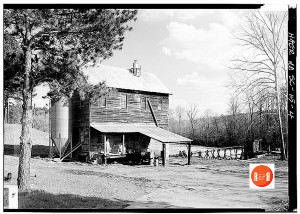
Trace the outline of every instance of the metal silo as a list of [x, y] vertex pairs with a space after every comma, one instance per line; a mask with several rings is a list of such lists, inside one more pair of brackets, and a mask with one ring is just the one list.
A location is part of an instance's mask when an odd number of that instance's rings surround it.
[[54, 103], [52, 103], [50, 112], [51, 134], [51, 138], [55, 145], [58, 151], [60, 159], [63, 157], [67, 147], [72, 143], [72, 106], [71, 99], [65, 98], [61, 98], [60, 100]]

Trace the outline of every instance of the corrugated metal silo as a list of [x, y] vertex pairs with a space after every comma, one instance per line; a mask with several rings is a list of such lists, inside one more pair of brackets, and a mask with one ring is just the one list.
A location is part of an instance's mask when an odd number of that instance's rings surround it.
[[72, 104], [70, 99], [66, 98], [61, 98], [60, 100], [54, 103], [53, 104], [52, 102], [50, 114], [51, 112], [51, 138], [53, 141], [55, 145], [58, 150], [60, 158], [63, 156], [66, 150], [67, 146], [71, 143], [72, 139]]

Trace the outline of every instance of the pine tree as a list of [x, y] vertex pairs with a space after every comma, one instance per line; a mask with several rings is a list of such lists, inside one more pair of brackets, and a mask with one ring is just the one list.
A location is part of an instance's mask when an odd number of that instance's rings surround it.
[[[137, 10], [85, 9], [74, 9], [4, 9], [4, 26], [5, 44], [18, 44], [20, 53], [7, 53], [5, 68], [5, 76], [9, 76], [17, 83], [16, 88], [20, 89], [22, 102], [22, 117], [21, 121], [22, 129], [20, 140], [21, 148], [19, 162], [18, 181], [18, 186], [21, 191], [29, 188], [32, 126], [33, 121], [32, 116], [32, 103], [33, 91], [36, 86], [46, 83], [50, 85], [51, 90], [49, 94], [54, 100], [63, 95], [70, 96], [76, 88], [83, 97], [89, 94], [94, 94], [105, 87], [103, 83], [96, 86], [91, 86], [85, 81], [85, 77], [80, 68], [89, 62], [97, 60], [101, 61], [112, 56], [114, 50], [121, 50], [124, 38], [124, 33], [132, 29], [129, 25], [130, 21], [136, 20]], [[12, 63], [12, 59], [18, 59], [16, 66], [19, 66], [18, 71], [15, 69], [9, 69], [8, 64]]]

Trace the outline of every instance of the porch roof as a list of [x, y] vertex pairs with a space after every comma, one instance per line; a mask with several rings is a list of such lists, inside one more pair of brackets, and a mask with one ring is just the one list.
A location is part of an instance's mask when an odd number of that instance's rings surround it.
[[191, 142], [192, 140], [166, 130], [155, 126], [138, 124], [120, 124], [122, 123], [106, 124], [97, 123], [95, 124], [91, 124], [90, 126], [99, 131], [105, 133], [139, 133], [147, 136], [163, 143], [184, 143]]

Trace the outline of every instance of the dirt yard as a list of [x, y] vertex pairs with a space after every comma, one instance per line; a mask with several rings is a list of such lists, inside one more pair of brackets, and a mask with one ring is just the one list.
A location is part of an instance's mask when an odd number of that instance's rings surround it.
[[[170, 159], [170, 163], [167, 167], [139, 166], [132, 166], [117, 164], [113, 164], [105, 166], [66, 162], [60, 163], [51, 161], [44, 159], [33, 158], [31, 161], [31, 188], [41, 190], [53, 194], [70, 194], [85, 197], [93, 197], [118, 201], [126, 204], [126, 208], [241, 208], [261, 208], [267, 211], [286, 211], [288, 196], [288, 187], [287, 162], [278, 161], [277, 158], [265, 157], [260, 159], [243, 161], [239, 160], [220, 160], [204, 159], [196, 157], [192, 157], [192, 165], [186, 165], [186, 159], [174, 157]], [[249, 189], [249, 163], [275, 163], [275, 189], [267, 190], [259, 190]], [[9, 184], [16, 184], [18, 160], [18, 158], [13, 156], [4, 156], [4, 173], [12, 172], [14, 178]]]

